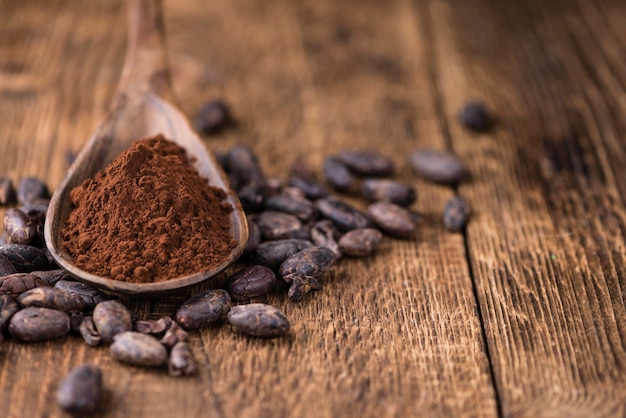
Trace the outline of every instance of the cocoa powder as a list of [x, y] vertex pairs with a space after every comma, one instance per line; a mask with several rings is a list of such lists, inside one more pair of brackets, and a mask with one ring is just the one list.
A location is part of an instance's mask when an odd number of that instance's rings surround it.
[[190, 164], [183, 148], [159, 135], [138, 141], [94, 177], [71, 191], [70, 198], [74, 207], [62, 232], [63, 246], [80, 268], [97, 275], [128, 282], [157, 282], [211, 269], [224, 260], [237, 243], [229, 237], [231, 206], [223, 201], [227, 194], [223, 190], [209, 185]]

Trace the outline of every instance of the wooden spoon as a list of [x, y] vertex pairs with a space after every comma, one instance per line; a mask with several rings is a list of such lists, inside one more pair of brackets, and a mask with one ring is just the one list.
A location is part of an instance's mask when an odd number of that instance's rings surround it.
[[[52, 197], [47, 214], [44, 232], [47, 247], [58, 264], [79, 280], [111, 291], [132, 294], [162, 293], [186, 287], [208, 279], [220, 273], [241, 255], [248, 239], [248, 229], [245, 214], [236, 195], [229, 187], [228, 179], [220, 168], [214, 156], [207, 150], [182, 113], [170, 103], [175, 102], [169, 80], [169, 73], [165, 49], [161, 0], [129, 0], [129, 45], [117, 94], [110, 110], [81, 151]], [[70, 191], [105, 167], [136, 140], [161, 134], [186, 149], [188, 156], [195, 158], [193, 165], [212, 185], [226, 190], [228, 195], [225, 201], [233, 207], [231, 218], [231, 235], [238, 243], [229, 256], [213, 269], [154, 283], [133, 283], [114, 280], [87, 272], [76, 266], [70, 255], [63, 249], [61, 231], [72, 209], [69, 197]]]

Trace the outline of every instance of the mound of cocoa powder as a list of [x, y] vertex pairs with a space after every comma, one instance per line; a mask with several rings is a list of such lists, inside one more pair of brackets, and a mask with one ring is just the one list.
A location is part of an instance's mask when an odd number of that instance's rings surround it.
[[190, 164], [183, 148], [159, 135], [155, 137], [139, 140], [94, 177], [71, 191], [70, 198], [74, 207], [62, 232], [63, 246], [79, 267], [89, 272], [112, 279], [138, 283], [156, 282], [211, 269], [222, 261], [237, 244], [229, 235], [231, 206], [224, 202], [226, 191], [209, 185]]

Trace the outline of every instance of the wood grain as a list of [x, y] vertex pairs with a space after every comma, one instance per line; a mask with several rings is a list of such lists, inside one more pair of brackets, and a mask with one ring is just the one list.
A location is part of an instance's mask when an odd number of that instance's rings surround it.
[[[586, 22], [589, 4], [527, 2], [501, 8], [488, 1], [464, 2], [463, 6], [438, 1], [419, 5], [419, 17], [430, 20], [444, 118], [451, 121], [468, 96], [481, 99], [498, 112], [498, 125], [493, 135], [470, 135], [455, 124], [449, 124], [453, 149], [468, 163], [474, 180], [459, 191], [471, 201], [475, 214], [467, 233], [467, 244], [503, 416], [622, 416], [625, 412], [624, 371], [624, 305], [623, 301], [624, 223], [626, 219], [620, 182], [623, 177], [622, 150], [615, 150], [624, 119], [624, 107], [618, 103], [624, 72], [610, 60], [619, 60], [619, 54], [604, 58], [602, 49], [618, 46], [607, 27], [601, 29]], [[589, 31], [604, 40], [595, 45]]]
[[[95, 416], [239, 417], [456, 416], [499, 417], [623, 416], [626, 412], [624, 279], [626, 217], [625, 89], [626, 8], [620, 0], [498, 2], [485, 0], [275, 1], [166, 1], [166, 25], [174, 89], [184, 112], [192, 117], [205, 100], [220, 97], [230, 103], [238, 124], [205, 142], [217, 151], [242, 142], [255, 149], [268, 176], [284, 176], [294, 158], [305, 158], [318, 172], [324, 157], [344, 148], [379, 150], [395, 159], [401, 179], [418, 187], [417, 210], [425, 215], [415, 240], [386, 240], [374, 258], [341, 260], [326, 277], [323, 289], [301, 304], [289, 303], [282, 288], [261, 300], [283, 308], [293, 324], [289, 338], [261, 340], [242, 337], [226, 325], [190, 333], [190, 344], [198, 365], [199, 375], [188, 379], [169, 378], [164, 372], [123, 366], [111, 359], [106, 347], [89, 348], [76, 336], [38, 344], [19, 343], [7, 338], [0, 346], [0, 408], [3, 417], [61, 417], [54, 396], [57, 384], [72, 367], [87, 361], [101, 366], [108, 391], [104, 409]], [[126, 45], [126, 10], [124, 1], [0, 0], [0, 173], [17, 180], [28, 175], [40, 176], [56, 188], [66, 170], [65, 151], [78, 151], [108, 109], [120, 76]], [[455, 190], [426, 183], [411, 173], [406, 157], [416, 146], [449, 149], [460, 155], [472, 172], [472, 180]], [[493, 134], [468, 134], [456, 121], [457, 110], [470, 98], [483, 99], [498, 118]], [[439, 216], [446, 200], [457, 192], [470, 202], [473, 216], [465, 235], [445, 232]], [[171, 315], [188, 294], [127, 301], [141, 317]]]

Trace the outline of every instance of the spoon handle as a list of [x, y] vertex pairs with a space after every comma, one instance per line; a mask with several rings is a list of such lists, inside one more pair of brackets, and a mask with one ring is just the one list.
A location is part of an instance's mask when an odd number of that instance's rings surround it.
[[128, 46], [120, 82], [117, 93], [132, 97], [141, 97], [149, 93], [154, 93], [169, 100], [174, 100], [170, 80], [170, 74], [166, 50], [164, 21], [163, 16], [163, 0], [129, 0], [128, 23]]

